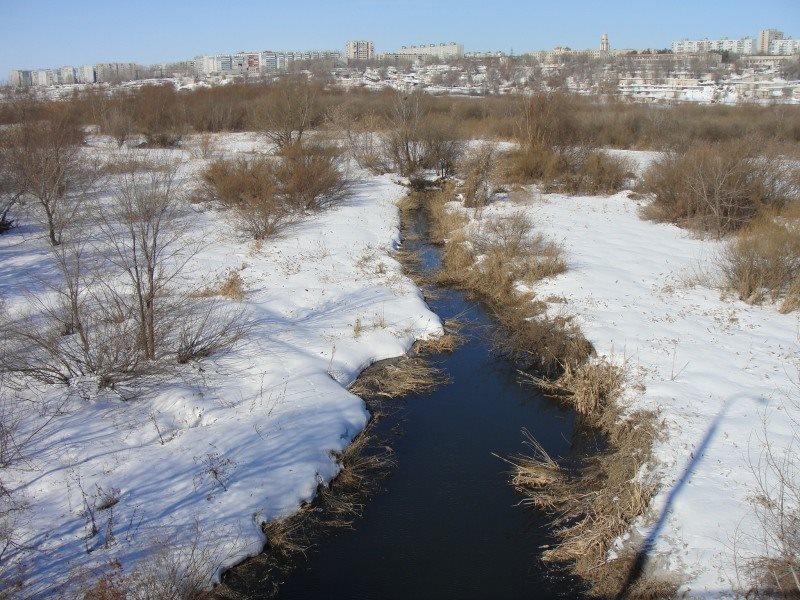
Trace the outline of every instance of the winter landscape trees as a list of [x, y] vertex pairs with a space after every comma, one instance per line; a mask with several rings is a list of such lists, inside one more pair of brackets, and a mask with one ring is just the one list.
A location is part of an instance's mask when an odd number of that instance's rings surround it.
[[[28, 508], [16, 488], [30, 483], [18, 468], [20, 455], [40, 469], [38, 441], [56, 418], [72, 448], [40, 494], [75, 522], [85, 519], [92, 495], [114, 486], [113, 472], [137, 461], [136, 455], [190, 457], [169, 473], [191, 473], [185, 504], [205, 515], [204, 505], [223, 512], [242, 499], [239, 478], [257, 472], [256, 461], [277, 455], [288, 439], [310, 430], [327, 444], [303, 481], [265, 470], [268, 484], [286, 492], [287, 506], [268, 507], [266, 520], [308, 499], [297, 491], [309, 481], [329, 480], [336, 469], [327, 446], [344, 445], [363, 424], [363, 409], [339, 385], [378, 354], [397, 352], [437, 326], [386, 252], [397, 242], [394, 198], [406, 192], [400, 185], [440, 188], [424, 199], [445, 258], [443, 279], [472, 288], [500, 313], [512, 359], [553, 379], [538, 384], [564, 397], [590, 397], [605, 406], [599, 417], [617, 464], [614, 495], [593, 489], [612, 513], [623, 497], [627, 507], [592, 552], [561, 554], [595, 571], [632, 520], [642, 517], [655, 490], [636, 477], [651, 467], [650, 450], [658, 441], [650, 416], [636, 422], [620, 420], [621, 408], [607, 401], [602, 370], [590, 355], [626, 324], [581, 332], [569, 311], [582, 286], [602, 289], [609, 307], [620, 300], [595, 278], [571, 288], [563, 282], [606, 270], [628, 294], [656, 312], [659, 298], [681, 282], [647, 279], [649, 297], [634, 285], [652, 275], [632, 265], [637, 277], [625, 277], [621, 246], [650, 266], [661, 264], [641, 239], [650, 236], [665, 248], [662, 268], [689, 265], [683, 247], [714, 247], [722, 280], [702, 285], [730, 290], [747, 302], [768, 304], [753, 310], [682, 287], [673, 300], [700, 330], [724, 336], [737, 325], [724, 309], [762, 325], [798, 308], [797, 150], [800, 114], [791, 107], [641, 107], [547, 92], [528, 97], [468, 98], [433, 97], [421, 91], [372, 93], [332, 91], [299, 73], [272, 84], [182, 91], [149, 85], [103, 99], [85, 97], [27, 107], [0, 130], [0, 229], [12, 226], [2, 237], [3, 338], [0, 342], [0, 469], [0, 557], [26, 555], [14, 520]], [[108, 445], [109, 456], [124, 452], [125, 461], [96, 465], [79, 441], [81, 428], [98, 438], [132, 440], [124, 449]], [[75, 473], [86, 477], [80, 511], [57, 504], [52, 490], [79, 489]], [[652, 385], [676, 390], [652, 400], [671, 410], [671, 399], [689, 394], [674, 371]], [[657, 371], [663, 367], [641, 330], [624, 332]], [[136, 490], [124, 489], [114, 513], [136, 523]], [[606, 517], [584, 502], [568, 506], [592, 536], [591, 522]], [[690, 228], [701, 240], [638, 219], [638, 202], [652, 218]], [[109, 552], [124, 536], [115, 515], [109, 542], [83, 545]], [[605, 317], [589, 299], [579, 306], [586, 324]], [[396, 311], [389, 320], [369, 314], [379, 301]], [[77, 415], [131, 431], [91, 429]], [[595, 226], [584, 213], [592, 213], [612, 244], [592, 236]], [[704, 322], [684, 294], [715, 318]], [[739, 136], [770, 133], [775, 145]], [[574, 250], [587, 268], [569, 272]], [[248, 543], [262, 542], [259, 516]], [[563, 246], [539, 233], [544, 227], [552, 238], [566, 231]], [[327, 409], [306, 412], [306, 397]], [[657, 355], [672, 331], [659, 331]], [[244, 512], [260, 515], [262, 496]], [[607, 252], [615, 257], [613, 266], [596, 263]], [[594, 253], [580, 245], [583, 236], [594, 240]], [[620, 377], [612, 364], [615, 399]], [[362, 236], [350, 248], [350, 229]], [[562, 472], [557, 481], [575, 483]]]

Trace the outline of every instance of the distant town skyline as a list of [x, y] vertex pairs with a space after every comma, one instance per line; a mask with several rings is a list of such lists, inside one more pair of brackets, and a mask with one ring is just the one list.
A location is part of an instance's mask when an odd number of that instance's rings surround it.
[[740, 0], [699, 2], [686, 0], [644, 4], [625, 0], [553, 2], [498, 0], [492, 3], [474, 0], [340, 0], [336, 2], [308, 0], [300, 5], [269, 1], [241, 0], [234, 4], [197, 0], [189, 4], [172, 0], [142, 0], [134, 4], [118, 0], [39, 0], [34, 9], [27, 3], [0, 1], [0, 79], [5, 81], [11, 69], [30, 69], [115, 61], [148, 64], [190, 59], [196, 55], [243, 50], [344, 49], [345, 41], [355, 39], [374, 40], [376, 53], [395, 50], [404, 45], [459, 41], [468, 52], [500, 50], [517, 54], [560, 46], [591, 49], [599, 45], [601, 34], [608, 33], [612, 48], [669, 48], [673, 41], [684, 38], [755, 37], [760, 29], [772, 27], [800, 36], [800, 4], [795, 0], [765, 0], [759, 3]]

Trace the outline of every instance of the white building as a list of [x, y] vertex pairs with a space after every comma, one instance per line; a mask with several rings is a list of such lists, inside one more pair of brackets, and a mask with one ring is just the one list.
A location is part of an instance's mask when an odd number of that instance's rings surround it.
[[604, 33], [601, 37], [600, 46], [600, 53], [610, 53], [610, 46], [608, 34]]
[[89, 64], [90, 65], [82, 65], [78, 70], [78, 81], [81, 83], [95, 83], [95, 74], [93, 65]]
[[800, 39], [784, 38], [786, 39], [776, 39], [771, 42], [769, 46], [768, 54], [773, 55], [783, 55], [800, 54]]
[[194, 58], [194, 63], [195, 73], [199, 76], [205, 76], [221, 72], [222, 70], [222, 55], [201, 55]]
[[722, 52], [726, 51], [741, 55], [751, 55], [756, 53], [757, 47], [755, 41], [749, 37], [734, 39], [725, 38], [714, 40], [710, 40], [706, 38], [701, 40], [686, 40], [676, 41], [672, 43], [672, 50], [674, 54], [691, 54], [709, 52]]
[[348, 61], [354, 60], [365, 61], [374, 59], [374, 44], [372, 41], [364, 40], [356, 40], [346, 42], [346, 49], [345, 56]]
[[70, 66], [62, 66], [59, 70], [59, 83], [64, 84], [72, 84], [76, 83], [76, 77], [74, 68]]
[[434, 44], [415, 46], [402, 46], [400, 50], [384, 55], [388, 58], [395, 58], [422, 59], [432, 57], [442, 60], [461, 58], [464, 56], [464, 48], [462, 44], [451, 42], [446, 44]]
[[13, 87], [28, 87], [33, 85], [32, 78], [32, 71], [28, 70], [12, 70], [9, 75], [9, 85]]

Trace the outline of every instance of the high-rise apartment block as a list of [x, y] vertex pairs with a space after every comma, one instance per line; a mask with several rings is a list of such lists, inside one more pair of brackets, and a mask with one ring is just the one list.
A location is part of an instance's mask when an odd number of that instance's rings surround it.
[[362, 61], [373, 60], [374, 56], [374, 44], [372, 41], [362, 40], [358, 40], [354, 41], [348, 41], [346, 44], [346, 51], [345, 56], [348, 61], [354, 61], [352, 60]]
[[607, 33], [605, 33], [601, 36], [600, 47], [600, 53], [610, 53], [610, 48], [609, 37]]
[[763, 29], [759, 31], [758, 38], [757, 53], [761, 55], [771, 54], [771, 46], [774, 41], [781, 40], [784, 38], [784, 33], [775, 29]]

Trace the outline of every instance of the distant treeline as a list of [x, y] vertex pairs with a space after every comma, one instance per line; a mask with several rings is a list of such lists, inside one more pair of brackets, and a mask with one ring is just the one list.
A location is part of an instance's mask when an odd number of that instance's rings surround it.
[[[0, 105], [0, 124], [11, 124], [31, 118], [69, 120], [78, 125], [95, 125], [121, 142], [133, 135], [144, 135], [150, 145], [167, 146], [177, 144], [183, 136], [191, 132], [262, 131], [268, 124], [267, 115], [283, 101], [280, 83], [271, 85], [231, 85], [177, 92], [171, 85], [150, 85], [129, 91], [118, 91], [112, 95], [100, 90], [77, 92], [67, 101], [37, 102], [24, 95]], [[557, 111], [559, 124], [568, 134], [568, 144], [577, 142], [592, 146], [640, 149], [662, 149], [700, 142], [721, 142], [749, 138], [792, 144], [800, 143], [800, 107], [788, 105], [765, 106], [685, 105], [646, 105], [605, 98], [593, 98], [557, 93], [546, 106]], [[523, 95], [477, 98], [423, 95], [426, 118], [461, 138], [520, 139], [528, 97]], [[359, 122], [370, 122], [377, 130], [390, 121], [397, 92], [387, 90], [382, 92], [329, 90], [312, 83], [304, 87], [313, 97], [307, 117], [310, 129], [327, 127], [342, 113]]]

